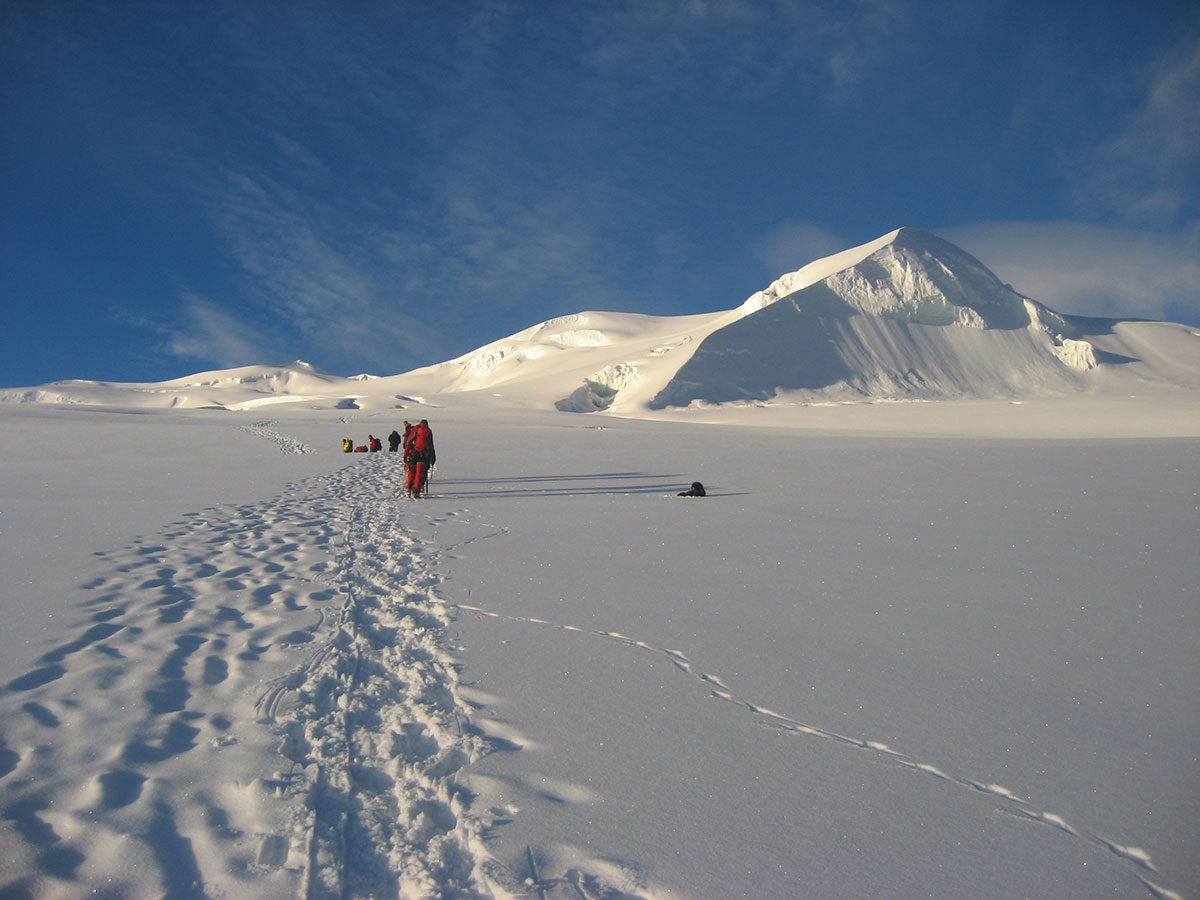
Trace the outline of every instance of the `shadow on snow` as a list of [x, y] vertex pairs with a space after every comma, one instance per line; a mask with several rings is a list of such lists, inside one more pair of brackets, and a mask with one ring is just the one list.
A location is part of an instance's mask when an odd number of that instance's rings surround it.
[[447, 480], [434, 479], [430, 484], [430, 491], [438, 497], [459, 499], [491, 497], [575, 496], [642, 494], [673, 492], [686, 488], [688, 484], [675, 480], [692, 477], [681, 473], [652, 474], [633, 472], [594, 473], [593, 474], [451, 479]]

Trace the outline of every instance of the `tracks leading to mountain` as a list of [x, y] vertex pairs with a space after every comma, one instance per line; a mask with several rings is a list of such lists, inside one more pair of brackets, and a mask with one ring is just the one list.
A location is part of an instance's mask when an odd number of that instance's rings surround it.
[[404, 526], [404, 503], [394, 501], [399, 467], [382, 455], [297, 484], [267, 502], [206, 508], [118, 550], [99, 553], [80, 621], [0, 694], [0, 814], [20, 840], [0, 887], [39, 897], [67, 887], [180, 897], [239, 895], [307, 897], [476, 898], [523, 895], [521, 880], [488, 856], [480, 835], [494, 823], [490, 812], [473, 810], [459, 773], [489, 750], [489, 740], [470, 721], [471, 707], [459, 697], [454, 657], [446, 642], [447, 611], [437, 596], [432, 562]]
[[439, 637], [447, 622], [411, 539], [404, 534], [396, 504], [375, 502], [358, 506], [352, 512], [341, 544], [335, 579], [343, 601], [335, 626], [326, 632], [324, 645], [303, 668], [282, 678], [297, 700], [276, 721], [288, 738], [287, 751], [303, 770], [312, 819], [305, 897], [383, 896], [399, 888], [402, 896], [478, 896], [473, 884], [474, 852], [481, 825], [469, 812], [469, 798], [454, 779], [456, 772], [488, 751], [486, 739], [470, 730], [468, 708], [456, 695], [457, 675]]
[[[57, 632], [61, 639], [0, 690], [0, 815], [6, 829], [0, 896], [46, 897], [96, 892], [113, 896], [366, 898], [649, 898], [657, 894], [602, 872], [546, 863], [534, 848], [508, 866], [488, 854], [487, 840], [516, 810], [485, 810], [466, 787], [473, 764], [490, 752], [520, 748], [484, 733], [460, 687], [450, 625], [457, 614], [494, 617], [625, 645], [668, 662], [698, 690], [744, 709], [748, 720], [802, 739], [831, 741], [993, 804], [998, 810], [1110, 852], [1159, 900], [1175, 900], [1147, 853], [1079, 826], [1004, 787], [952, 772], [869, 739], [838, 733], [765, 707], [687, 654], [623, 633], [513, 616], [440, 599], [438, 555], [414, 536], [412, 524], [432, 509], [443, 527], [457, 512], [396, 499], [400, 467], [387, 453], [355, 458], [337, 472], [293, 484], [272, 500], [202, 509], [120, 548], [99, 554], [77, 621]], [[463, 515], [467, 538], [442, 553], [506, 532]]]

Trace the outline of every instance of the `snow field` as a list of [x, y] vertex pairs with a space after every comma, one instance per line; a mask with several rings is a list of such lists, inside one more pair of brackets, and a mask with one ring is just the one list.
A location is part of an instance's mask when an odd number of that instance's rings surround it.
[[[122, 896], [622, 898], [1184, 896], [1197, 878], [1194, 761], [1200, 711], [1195, 702], [1197, 459], [1195, 440], [935, 438], [883, 433], [826, 435], [796, 429], [631, 421], [482, 408], [428, 408], [440, 457], [429, 500], [397, 500], [398, 461], [387, 453], [346, 457], [336, 450], [342, 435], [385, 434], [406, 411], [343, 414], [288, 409], [269, 422], [228, 413], [128, 417], [64, 412], [106, 457], [37, 462], [37, 449], [6, 448], [1, 511], [16, 497], [47, 551], [42, 571], [23, 568], [36, 593], [6, 588], [6, 673], [0, 707], [0, 889], [22, 897]], [[127, 438], [131, 447], [171, 445], [190, 484], [169, 515], [114, 507], [113, 498], [169, 484], [155, 460], [111, 455]], [[73, 549], [110, 507], [138, 532]], [[75, 519], [38, 518], [38, 491], [76, 496]], [[711, 490], [703, 500], [673, 496], [697, 477]], [[6, 414], [6, 424], [39, 432], [39, 416]], [[205, 504], [234, 482], [246, 499]], [[81, 589], [35, 594], [72, 576]], [[27, 476], [54, 471], [45, 488]]]
[[[559, 478], [516, 469], [490, 490], [505, 527], [452, 560], [445, 597], [480, 611], [456, 621], [473, 651], [463, 673], [507, 700], [500, 708], [541, 746], [485, 759], [474, 771], [504, 780], [507, 797], [525, 811], [496, 836], [501, 856], [515, 855], [548, 826], [575, 847], [607, 847], [618, 859], [640, 859], [639, 847], [660, 848], [649, 874], [687, 896], [864, 896], [1041, 896], [1051, 884], [1073, 884], [1072, 895], [1146, 896], [1142, 878], [1170, 890], [1188, 881], [1162, 875], [1186, 860], [1188, 799], [1153, 787], [1154, 772], [1181, 771], [1196, 701], [1168, 672], [1190, 670], [1185, 634], [1194, 634], [1195, 495], [1178, 491], [1194, 469], [1188, 444], [837, 439], [663, 427], [652, 441], [615, 422], [586, 441], [556, 437], [576, 450], [558, 463]], [[528, 771], [604, 800], [547, 804]], [[492, 443], [536, 446], [549, 435], [516, 428], [491, 430]], [[692, 502], [666, 494], [696, 477], [704, 479], [711, 497]], [[1070, 822], [1078, 839], [1057, 842], [1029, 823]], [[1133, 838], [1126, 815], [1136, 808], [1162, 839]], [[1116, 851], [1113, 847], [1145, 847], [1153, 870]], [[449, 501], [469, 486], [443, 483]]]

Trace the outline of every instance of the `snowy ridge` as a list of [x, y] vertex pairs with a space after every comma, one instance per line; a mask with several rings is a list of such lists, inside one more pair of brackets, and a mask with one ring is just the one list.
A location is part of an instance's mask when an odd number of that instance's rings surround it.
[[732, 310], [675, 318], [593, 311], [553, 318], [451, 360], [394, 376], [338, 378], [299, 361], [281, 368], [255, 367], [204, 373], [157, 384], [114, 384], [74, 381], [0, 392], [0, 401], [147, 408], [213, 408], [252, 410], [285, 403], [313, 408], [394, 409], [414, 405], [413, 397], [436, 399], [482, 391], [513, 406], [647, 418], [723, 405], [773, 407], [852, 402], [1006, 399], [1113, 391], [1129, 393], [1146, 384], [1200, 390], [1200, 341], [1187, 326], [1064, 316], [1002, 284], [977, 258], [921, 229], [901, 228], [866, 244], [814, 262], [780, 278]]
[[0, 391], [0, 399], [11, 402], [150, 409], [177, 409], [214, 408], [245, 410], [282, 403], [301, 403], [317, 398], [322, 405], [344, 406], [363, 390], [362, 385], [375, 377], [364, 375], [344, 378], [324, 372], [308, 363], [298, 360], [283, 367], [253, 366], [203, 372], [158, 383], [121, 383], [78, 380], [59, 381], [36, 388]]
[[871, 242], [809, 263], [797, 271], [783, 275], [765, 289], [750, 296], [739, 308], [740, 315], [750, 315], [779, 300], [856, 265], [876, 251], [894, 241], [900, 233], [898, 229]]

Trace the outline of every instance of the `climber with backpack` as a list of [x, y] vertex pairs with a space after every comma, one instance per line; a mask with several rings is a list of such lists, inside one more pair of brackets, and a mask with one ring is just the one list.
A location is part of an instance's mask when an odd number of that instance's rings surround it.
[[407, 465], [406, 493], [409, 498], [418, 499], [426, 490], [429, 469], [435, 464], [436, 457], [431, 430], [426, 419], [422, 419], [411, 431], [409, 439], [406, 443], [405, 461]]

